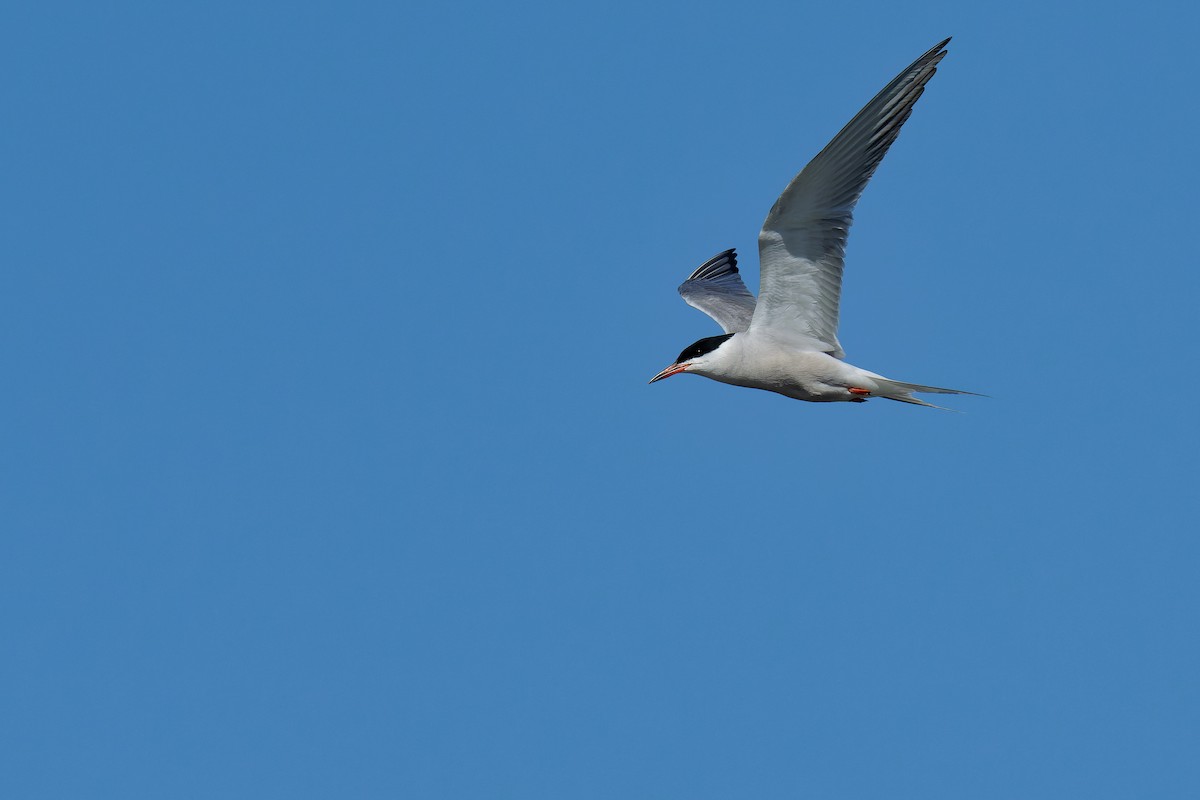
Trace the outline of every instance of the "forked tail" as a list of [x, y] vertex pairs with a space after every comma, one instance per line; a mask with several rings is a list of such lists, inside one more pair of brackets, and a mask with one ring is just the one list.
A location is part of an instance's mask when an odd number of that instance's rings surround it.
[[911, 393], [925, 393], [985, 396], [977, 393], [896, 381], [884, 378], [873, 378], [880, 388], [873, 394], [879, 397], [897, 401], [950, 411], [956, 411], [956, 409], [950, 409], [935, 405], [914, 397]]

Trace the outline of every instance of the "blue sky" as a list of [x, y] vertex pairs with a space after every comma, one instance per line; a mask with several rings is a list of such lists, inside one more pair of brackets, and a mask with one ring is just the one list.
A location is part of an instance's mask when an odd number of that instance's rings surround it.
[[[1200, 613], [1195, 342], [1196, 8], [1146, 2], [1122, 11], [1082, 3], [906, 4], [759, 3], [217, 4], [38, 4], [4, 11], [0, 319], [4, 381], [0, 545], [0, 793], [7, 797], [816, 798], [1194, 798], [1200, 790]], [[849, 247], [840, 338], [852, 362], [896, 378], [981, 391], [992, 399], [951, 398], [960, 415], [883, 402], [819, 406], [687, 377], [646, 385], [688, 343], [718, 330], [674, 294], [677, 283], [711, 254], [737, 246], [748, 285], [757, 286], [756, 231], [790, 177], [895, 73], [947, 34], [951, 51], [860, 203]]]

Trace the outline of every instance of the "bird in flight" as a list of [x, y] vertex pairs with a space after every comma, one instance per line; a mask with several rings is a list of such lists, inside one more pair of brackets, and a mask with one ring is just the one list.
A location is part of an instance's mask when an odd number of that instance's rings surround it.
[[855, 204], [947, 52], [948, 38], [925, 53], [880, 91], [787, 186], [768, 214], [758, 239], [761, 271], [758, 300], [747, 289], [740, 277], [733, 249], [718, 254], [695, 270], [678, 289], [686, 302], [711, 317], [724, 331], [723, 335], [702, 338], [682, 351], [676, 361], [653, 377], [650, 383], [678, 374], [692, 373], [733, 385], [762, 389], [809, 402], [864, 402], [872, 396], [937, 408], [912, 393], [965, 394], [974, 393], [892, 380], [847, 363], [837, 333], [845, 247]]

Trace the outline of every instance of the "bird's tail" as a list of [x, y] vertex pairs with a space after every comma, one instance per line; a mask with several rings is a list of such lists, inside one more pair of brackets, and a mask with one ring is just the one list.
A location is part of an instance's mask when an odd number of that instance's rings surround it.
[[873, 380], [879, 385], [879, 389], [874, 393], [878, 397], [942, 410], [955, 411], [955, 409], [948, 409], [911, 396], [915, 393], [955, 394], [960, 395], [985, 396], [973, 392], [922, 385], [897, 381], [877, 377]]

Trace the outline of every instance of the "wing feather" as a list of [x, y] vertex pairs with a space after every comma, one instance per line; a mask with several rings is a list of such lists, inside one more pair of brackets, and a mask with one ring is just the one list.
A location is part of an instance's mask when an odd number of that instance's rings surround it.
[[711, 258], [695, 270], [684, 283], [678, 287], [678, 291], [686, 302], [714, 319], [727, 334], [747, 330], [753, 315], [756, 301], [743, 282], [738, 270], [735, 249], [729, 249]]
[[790, 339], [841, 358], [845, 356], [837, 337], [840, 298], [845, 248], [854, 208], [868, 182], [946, 54], [947, 38], [920, 57], [877, 94], [789, 184], [768, 214], [759, 238], [761, 269], [759, 300], [750, 326], [755, 329], [769, 329], [773, 336]]

